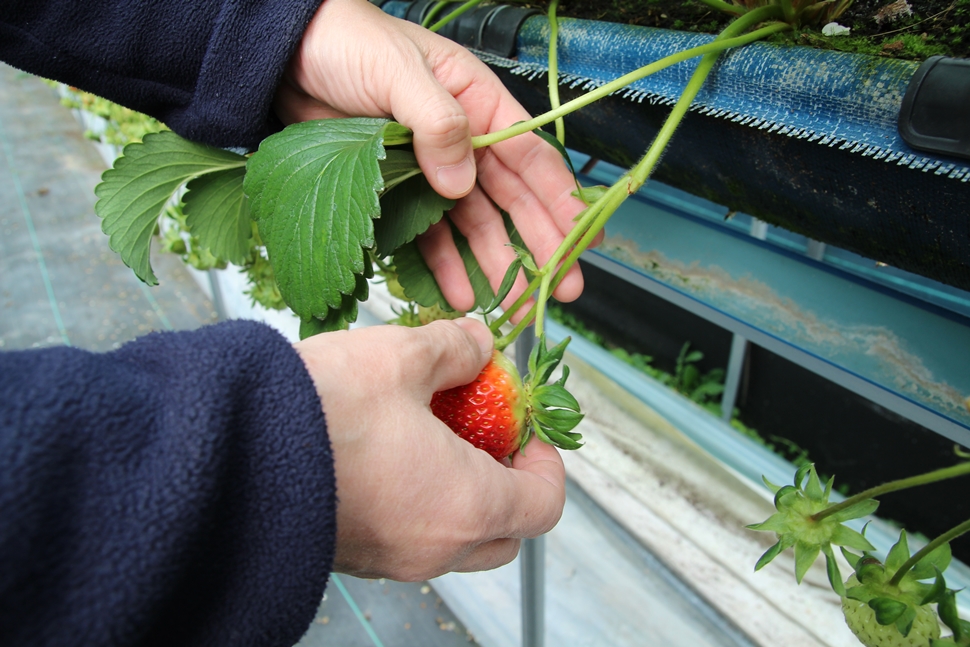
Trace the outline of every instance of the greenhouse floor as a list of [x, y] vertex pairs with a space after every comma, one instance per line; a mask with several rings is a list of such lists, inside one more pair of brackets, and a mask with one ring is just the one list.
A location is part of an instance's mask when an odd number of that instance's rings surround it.
[[[156, 255], [152, 263], [161, 285], [147, 289], [109, 248], [94, 211], [94, 188], [106, 166], [69, 111], [60, 105], [55, 91], [37, 79], [0, 64], [0, 349], [12, 350], [66, 344], [97, 351], [109, 350], [148, 331], [192, 329], [217, 320], [214, 307], [195, 279], [174, 255]], [[636, 647], [653, 643], [673, 647], [748, 647], [754, 644], [778, 644], [778, 640], [750, 640], [737, 626], [750, 618], [760, 635], [805, 635], [786, 644], [811, 646], [845, 644], [812, 635], [815, 630], [776, 614], [745, 578], [762, 546], [746, 537], [741, 576], [712, 562], [685, 584], [684, 569], [676, 573], [664, 564], [677, 562], [677, 554], [697, 565], [705, 542], [652, 532], [665, 543], [650, 550], [675, 551], [659, 559], [644, 547], [643, 534], [634, 535], [615, 520], [634, 521], [640, 507], [628, 507], [611, 516], [603, 509], [630, 498], [580, 457], [569, 456], [568, 470], [586, 483], [571, 482], [562, 522], [546, 537], [546, 645]], [[476, 642], [484, 647], [520, 646], [519, 560], [505, 567], [480, 574], [451, 574], [434, 581], [410, 584], [336, 576], [330, 582], [316, 617], [299, 646], [403, 646], [442, 647]], [[666, 500], [675, 494], [679, 519], [709, 519], [703, 493], [674, 491], [669, 480], [663, 494], [647, 498]], [[756, 602], [738, 601], [730, 622], [697, 592], [709, 585], [735, 588]], [[704, 491], [751, 501], [753, 521], [769, 505], [745, 489], [716, 486]], [[606, 403], [597, 410], [604, 428], [615, 422]], [[593, 432], [588, 455], [610, 449], [606, 440], [597, 447]], [[587, 494], [586, 487], [603, 479], [598, 496]], [[726, 543], [721, 541], [706, 553], [717, 558]], [[666, 482], [650, 477], [643, 480], [664, 488]], [[610, 454], [613, 465], [630, 458]], [[729, 518], [730, 533], [741, 526]], [[622, 422], [627, 433], [633, 422]]]

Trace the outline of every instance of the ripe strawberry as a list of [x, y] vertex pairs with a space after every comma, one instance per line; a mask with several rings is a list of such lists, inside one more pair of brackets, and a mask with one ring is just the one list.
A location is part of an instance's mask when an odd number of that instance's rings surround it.
[[550, 350], [545, 349], [544, 339], [539, 339], [529, 359], [530, 373], [523, 382], [515, 367], [501, 352], [495, 351], [492, 359], [472, 383], [433, 394], [431, 411], [461, 437], [500, 461], [524, 447], [534, 431], [543, 441], [565, 449], [577, 449], [582, 435], [571, 431], [583, 417], [575, 398], [563, 387], [569, 371], [564, 366], [562, 378], [553, 384], [544, 384], [560, 361], [568, 339]]
[[525, 413], [522, 382], [513, 364], [500, 351], [495, 351], [492, 359], [475, 379], [470, 384], [435, 393], [431, 402], [432, 412], [461, 437], [499, 460], [511, 455], [520, 445]]

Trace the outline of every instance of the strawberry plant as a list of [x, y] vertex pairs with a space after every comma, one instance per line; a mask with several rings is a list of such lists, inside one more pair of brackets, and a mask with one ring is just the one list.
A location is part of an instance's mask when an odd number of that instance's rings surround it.
[[[343, 328], [356, 319], [358, 303], [367, 299], [370, 279], [380, 274], [392, 293], [409, 301], [398, 320], [411, 325], [454, 314], [417, 248], [416, 237], [443, 219], [453, 203], [434, 192], [418, 167], [407, 128], [387, 119], [349, 118], [297, 123], [265, 139], [254, 154], [242, 154], [191, 143], [168, 131], [146, 134], [141, 142], [129, 144], [97, 189], [97, 210], [112, 247], [145, 283], [157, 283], [148, 255], [160, 215], [175, 195], [181, 195], [193, 253], [205, 262], [260, 266], [260, 276], [274, 284], [271, 292], [301, 318], [301, 336]], [[555, 70], [555, 1], [550, 6], [550, 111], [533, 119], [472, 138], [475, 149], [534, 131], [565, 154], [562, 117], [668, 66], [699, 57], [695, 72], [645, 155], [611, 187], [576, 187], [586, 207], [549, 261], [539, 267], [509, 219], [505, 224], [516, 255], [497, 290], [488, 282], [466, 239], [454, 227], [451, 231], [475, 294], [475, 310], [489, 316], [508, 296], [519, 273], [527, 278], [528, 288], [488, 322], [501, 352], [533, 321], [539, 341], [529, 359], [529, 373], [522, 379], [500, 352], [472, 384], [433, 395], [432, 410], [462, 437], [501, 460], [523, 447], [533, 435], [567, 450], [581, 446], [581, 436], [573, 430], [582, 418], [579, 405], [566, 389], [567, 366], [558, 380], [548, 384], [560, 362], [569, 339], [550, 349], [545, 344], [544, 325], [550, 294], [624, 200], [645, 183], [722, 51], [836, 16], [848, 0], [809, 2], [798, 0], [705, 0], [706, 4], [736, 17], [712, 42], [663, 58], [560, 105]], [[788, 548], [794, 550], [796, 579], [799, 583], [820, 554], [824, 556], [830, 585], [840, 597], [847, 625], [865, 646], [925, 645], [931, 647], [970, 645], [970, 623], [958, 617], [955, 592], [947, 587], [944, 574], [951, 560], [949, 541], [970, 530], [970, 521], [959, 524], [911, 555], [905, 530], [882, 561], [864, 534], [845, 524], [876, 512], [878, 495], [970, 473], [970, 461], [868, 490], [832, 504], [833, 479], [822, 482], [812, 464], [800, 466], [791, 485], [771, 485], [777, 513], [750, 529], [775, 533], [777, 540], [755, 564], [759, 570]], [[677, 379], [683, 389], [698, 390], [698, 376], [690, 371], [697, 356], [683, 347]], [[836, 560], [835, 545], [854, 571], [845, 581]], [[514, 326], [509, 322], [535, 296], [534, 302]], [[176, 252], [188, 254], [174, 238], [167, 239]], [[555, 123], [555, 138], [538, 129]], [[941, 639], [941, 622], [952, 634]]]
[[[148, 253], [158, 217], [172, 196], [182, 191], [186, 226], [200, 248], [236, 265], [251, 262], [253, 248], [267, 257], [282, 300], [301, 318], [301, 336], [344, 328], [356, 319], [358, 303], [367, 299], [370, 279], [391, 265], [402, 292], [420, 307], [452, 311], [420, 253], [415, 238], [445, 217], [453, 202], [437, 195], [421, 172], [412, 149], [410, 131], [394, 121], [374, 118], [348, 118], [296, 123], [265, 139], [254, 154], [242, 154], [191, 143], [168, 131], [146, 135], [140, 143], [130, 144], [97, 188], [97, 210], [111, 246], [145, 283], [156, 284]], [[695, 72], [644, 157], [611, 187], [577, 187], [577, 194], [587, 205], [552, 257], [539, 268], [510, 221], [506, 225], [516, 256], [497, 290], [488, 282], [467, 241], [453, 226], [451, 231], [475, 294], [475, 310], [488, 315], [506, 300], [518, 275], [524, 274], [529, 285], [513, 303], [489, 322], [501, 351], [534, 321], [540, 342], [536, 370], [525, 378], [525, 389], [537, 397], [551, 373], [542, 360], [562, 353], [545, 348], [544, 324], [549, 296], [624, 200], [645, 183], [721, 53], [815, 20], [820, 4], [783, 0], [765, 0], [752, 7], [707, 0], [712, 6], [737, 17], [710, 43], [680, 52], [632, 71], [561, 106], [558, 99], [555, 36], [550, 45], [550, 112], [471, 139], [476, 149], [534, 131], [564, 153], [562, 117], [671, 65], [699, 57]], [[570, 406], [552, 407], [540, 399], [533, 403], [531, 427], [540, 438], [568, 447], [580, 445], [570, 425], [578, 411]], [[473, 0], [432, 26], [432, 30], [475, 4]], [[534, 297], [534, 302], [514, 326], [506, 324]], [[539, 129], [556, 122], [556, 138]], [[556, 31], [555, 3], [551, 3], [550, 24]], [[558, 416], [571, 422], [563, 425], [547, 423]]]
[[[865, 647], [925, 646], [934, 647], [970, 645], [970, 623], [959, 618], [956, 605], [956, 592], [947, 588], [944, 573], [951, 561], [950, 541], [970, 530], [970, 520], [961, 523], [928, 543], [914, 554], [910, 554], [906, 532], [902, 531], [883, 562], [874, 555], [875, 549], [863, 533], [846, 526], [845, 522], [871, 515], [878, 507], [877, 496], [904, 489], [970, 474], [970, 462], [965, 461], [953, 466], [877, 486], [834, 504], [829, 502], [833, 484], [832, 477], [823, 486], [812, 464], [798, 468], [792, 485], [778, 486], [764, 480], [773, 493], [777, 512], [763, 522], [749, 526], [752, 530], [775, 533], [777, 540], [758, 560], [754, 570], [759, 570], [788, 548], [794, 549], [796, 579], [799, 583], [820, 554], [824, 554], [829, 584], [842, 600], [841, 608], [849, 628]], [[839, 546], [841, 553], [854, 572], [844, 581], [832, 546]], [[940, 621], [951, 630], [952, 635], [941, 641]]]

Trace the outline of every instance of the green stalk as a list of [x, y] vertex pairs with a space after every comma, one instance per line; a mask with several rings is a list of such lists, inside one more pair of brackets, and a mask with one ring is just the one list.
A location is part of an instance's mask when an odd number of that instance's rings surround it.
[[963, 534], [970, 531], [970, 518], [934, 539], [903, 563], [890, 580], [889, 584], [893, 586], [898, 586], [907, 572], [913, 567], [924, 557], [935, 549]]
[[700, 0], [705, 4], [714, 9], [721, 12], [742, 16], [746, 11], [743, 7], [722, 1], [723, 0]]
[[[558, 77], [558, 20], [556, 14], [559, 0], [552, 0], [548, 10], [548, 19], [550, 27], [550, 39], [548, 59], [548, 83], [550, 102], [552, 110], [559, 108], [561, 104], [559, 92]], [[556, 137], [560, 144], [565, 145], [565, 131], [563, 118], [559, 117], [555, 121]]]
[[[729, 45], [733, 47], [758, 40], [792, 27], [784, 23], [774, 23], [743, 36], [734, 35], [761, 22], [778, 16], [781, 10], [776, 6], [766, 6], [749, 12], [728, 25], [712, 43], [681, 52], [639, 69], [561, 106], [560, 110], [565, 109], [598, 92], [624, 81], [623, 86], [674, 63], [663, 64], [670, 59], [686, 60], [678, 57], [703, 49], [705, 53], [697, 67], [647, 152], [632, 170], [621, 178], [586, 211], [539, 272], [539, 295], [535, 304], [510, 333], [498, 339], [495, 346], [503, 348], [514, 340], [534, 318], [536, 322], [536, 335], [540, 336], [544, 333], [545, 307], [551, 293], [627, 197], [638, 191], [650, 175], [714, 66], [720, 53]], [[534, 280], [527, 291], [500, 317], [492, 323], [492, 330], [497, 331], [529, 298], [535, 290]], [[548, 117], [558, 111], [554, 109], [538, 119], [547, 118], [540, 126], [551, 121]], [[513, 129], [507, 129], [493, 134], [498, 135]], [[523, 122], [519, 128], [532, 122]], [[660, 66], [646, 72], [652, 66]]]
[[[539, 116], [498, 131], [473, 137], [472, 144], [475, 149], [495, 144], [510, 138], [539, 128], [628, 86], [637, 81], [670, 66], [697, 56], [718, 52], [748, 44], [776, 32], [791, 28], [787, 25], [767, 32], [761, 30], [740, 36], [715, 40], [709, 43], [673, 54], [618, 78]], [[733, 25], [763, 9], [770, 10], [771, 15], [776, 13], [776, 6], [768, 6], [749, 12], [731, 24]], [[771, 18], [769, 16], [753, 22], [761, 22]]]
[[953, 466], [932, 471], [924, 474], [888, 482], [864, 491], [848, 498], [813, 515], [812, 520], [818, 521], [837, 513], [860, 502], [893, 492], [970, 474], [970, 462], [964, 462]]
[[443, 18], [428, 28], [431, 32], [436, 32], [446, 25], [448, 23], [480, 4], [483, 0], [469, 0], [448, 14]]
[[[580, 219], [540, 271], [539, 295], [536, 303], [514, 330], [498, 341], [509, 344], [534, 317], [536, 321], [536, 335], [542, 335], [546, 303], [552, 291], [626, 198], [640, 189], [652, 172], [677, 128], [716, 62], [721, 50], [717, 50], [704, 56], [648, 151], [636, 166], [613, 185]], [[727, 27], [714, 43], [734, 40], [732, 34], [777, 15], [777, 7], [765, 7], [746, 14]], [[775, 23], [747, 35], [753, 41], [790, 28], [786, 23]], [[530, 289], [501, 317], [493, 323], [495, 330], [530, 297], [535, 289]], [[560, 261], [568, 254], [567, 259], [560, 265]], [[553, 275], [554, 267], [559, 270]]]
[[439, 0], [428, 12], [428, 13], [422, 21], [421, 26], [425, 28], [428, 28], [434, 18], [449, 4], [449, 0]]
[[791, 0], [776, 0], [782, 9], [784, 20], [790, 24], [795, 24], [796, 20], [796, 14]]

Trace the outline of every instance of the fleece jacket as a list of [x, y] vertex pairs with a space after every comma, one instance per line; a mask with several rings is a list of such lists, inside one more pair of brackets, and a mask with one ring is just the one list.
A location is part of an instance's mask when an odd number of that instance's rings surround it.
[[322, 596], [334, 556], [336, 500], [332, 453], [319, 397], [299, 355], [279, 333], [258, 322], [232, 321], [188, 332], [150, 334], [105, 354], [64, 347], [0, 353], [0, 646], [292, 646], [309, 627]]
[[322, 0], [1, 0], [0, 5], [0, 60], [32, 73], [69, 84], [157, 118], [186, 139], [221, 147], [254, 149], [263, 138], [281, 126], [271, 112], [272, 99], [286, 66]]

